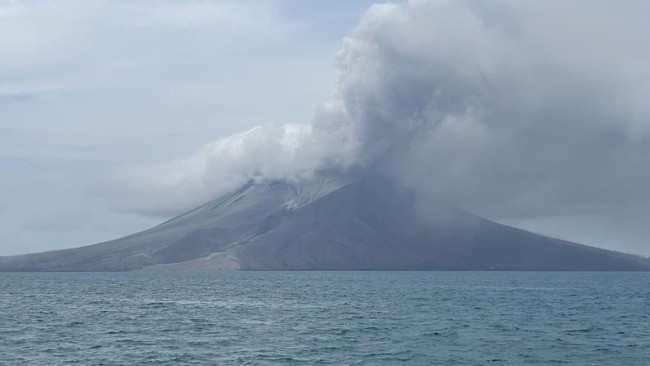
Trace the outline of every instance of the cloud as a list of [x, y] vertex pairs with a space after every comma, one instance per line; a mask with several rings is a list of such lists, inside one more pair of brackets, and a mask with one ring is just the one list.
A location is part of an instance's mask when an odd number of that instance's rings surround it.
[[82, 214], [79, 212], [71, 212], [61, 211], [59, 212], [52, 212], [35, 214], [27, 218], [23, 224], [23, 228], [30, 231], [53, 232], [66, 232], [83, 230], [85, 225], [93, 220], [86, 214]]
[[218, 59], [229, 60], [222, 52], [245, 53], [252, 46], [261, 47], [280, 42], [291, 28], [282, 23], [271, 5], [261, 1], [179, 1], [147, 0], [143, 1], [75, 0], [50, 1], [38, 0], [23, 2], [0, 2], [0, 42], [4, 54], [0, 61], [0, 95], [51, 93], [101, 92], [104, 98], [118, 98], [111, 90], [120, 88], [122, 94], [130, 95], [132, 91], [141, 93], [140, 99], [153, 91], [147, 87], [162, 84], [173, 84], [191, 81], [210, 63], [219, 68]]
[[[275, 4], [265, 1], [178, 1], [148, 0], [144, 1], [74, 0], [51, 1], [37, 0], [21, 2], [0, 2], [0, 47], [4, 55], [0, 59], [0, 117], [3, 127], [26, 130], [37, 136], [32, 145], [16, 144], [0, 146], [0, 154], [40, 157], [82, 158], [131, 161], [172, 158], [188, 152], [216, 136], [224, 135], [298, 113], [307, 113], [311, 105], [289, 112], [283, 99], [311, 100], [317, 92], [316, 87], [306, 80], [320, 80], [322, 72], [313, 76], [305, 67], [311, 61], [300, 44], [296, 44], [295, 26], [285, 20]], [[91, 154], [78, 154], [60, 151], [56, 146], [74, 144], [79, 140], [98, 148]], [[251, 88], [252, 79], [270, 85], [285, 82], [281, 93], [270, 87]], [[170, 139], [165, 136], [185, 131], [187, 139]], [[288, 68], [301, 78], [285, 81]], [[248, 100], [257, 100], [255, 108], [248, 106]], [[263, 59], [255, 58], [256, 54], [266, 54]]]
[[402, 176], [413, 184], [454, 200], [457, 204], [498, 217], [542, 216], [618, 209], [648, 202], [649, 196], [647, 189], [650, 179], [644, 161], [650, 150], [650, 114], [641, 100], [650, 95], [650, 85], [643, 76], [648, 71], [650, 56], [638, 28], [644, 26], [637, 14], [648, 7], [641, 3], [574, 2], [549, 6], [543, 3], [503, 1], [491, 4], [467, 2], [418, 2], [383, 23], [380, 33], [383, 74], [398, 75], [374, 89], [375, 99], [416, 101], [415, 107], [399, 101], [388, 119], [402, 121], [416, 110], [423, 110], [417, 134], [393, 160]]
[[311, 147], [317, 145], [311, 124], [288, 124], [280, 126], [262, 126], [217, 140], [205, 146], [188, 158], [175, 160], [167, 163], [124, 166], [116, 171], [112, 177], [120, 188], [119, 197], [129, 197], [128, 204], [120, 208], [128, 211], [132, 210], [149, 214], [173, 214], [205, 202], [216, 195], [239, 187], [251, 179], [291, 179], [298, 180], [307, 178], [323, 164], [320, 158], [324, 155]]
[[[117, 179], [129, 194], [130, 210], [177, 212], [229, 190], [250, 178], [303, 178], [320, 169], [346, 169], [353, 166], [387, 165], [406, 182], [431, 194], [443, 195], [463, 206], [501, 218], [561, 214], [626, 207], [649, 201], [650, 172], [645, 165], [650, 152], [650, 110], [646, 101], [650, 93], [650, 53], [644, 45], [648, 27], [642, 15], [650, 10], [644, 2], [575, 1], [563, 3], [504, 1], [487, 2], [442, 0], [373, 5], [343, 43], [337, 57], [340, 75], [336, 88], [308, 123], [301, 125], [269, 125], [217, 140], [188, 158], [160, 164], [133, 166], [119, 173]], [[136, 192], [146, 192], [138, 203]]]

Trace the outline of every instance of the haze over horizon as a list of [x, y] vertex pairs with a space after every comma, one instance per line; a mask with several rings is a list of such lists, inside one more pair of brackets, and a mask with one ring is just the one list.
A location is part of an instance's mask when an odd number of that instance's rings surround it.
[[69, 0], [55, 6], [49, 2], [0, 2], [0, 48], [10, 57], [0, 58], [0, 141], [2, 242], [0, 256], [91, 244], [147, 228], [254, 179], [304, 179], [321, 169], [343, 170], [380, 164], [403, 182], [427, 195], [443, 196], [459, 206], [500, 222], [569, 241], [649, 256], [650, 218], [650, 111], [646, 102], [650, 93], [650, 50], [645, 42], [650, 26], [644, 18], [650, 6], [643, 1], [573, 1], [564, 3], [505, 1], [413, 1], [369, 6], [371, 2], [292, 3], [285, 1], [204, 2], [150, 1], [140, 3]]

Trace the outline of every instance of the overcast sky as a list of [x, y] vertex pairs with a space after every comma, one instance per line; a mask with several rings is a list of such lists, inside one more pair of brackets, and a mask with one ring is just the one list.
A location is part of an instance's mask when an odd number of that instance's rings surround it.
[[603, 247], [650, 256], [650, 107], [649, 6], [643, 1], [489, 1], [418, 1], [369, 7], [373, 1], [116, 1], [102, 0], [0, 1], [0, 256], [91, 244], [145, 229], [234, 187], [253, 176], [299, 179], [318, 169], [371, 165], [384, 159], [391, 172], [416, 189], [449, 197], [461, 206], [495, 220], [545, 234]]

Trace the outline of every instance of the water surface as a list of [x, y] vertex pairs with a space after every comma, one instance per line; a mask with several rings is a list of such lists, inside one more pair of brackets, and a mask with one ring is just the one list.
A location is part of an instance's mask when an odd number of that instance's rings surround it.
[[442, 272], [226, 272], [216, 273], [0, 273], [0, 358], [2, 364], [59, 365], [159, 365], [299, 365], [303, 364], [362, 365], [524, 365], [643, 365], [650, 364], [650, 273]]

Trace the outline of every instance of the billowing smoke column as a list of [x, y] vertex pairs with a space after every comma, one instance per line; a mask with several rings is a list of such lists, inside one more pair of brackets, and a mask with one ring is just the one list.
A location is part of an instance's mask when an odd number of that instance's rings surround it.
[[116, 177], [131, 195], [130, 209], [157, 213], [179, 212], [241, 185], [250, 179], [310, 179], [318, 170], [382, 165], [412, 186], [453, 199], [459, 205], [480, 208], [499, 206], [502, 210], [551, 212], [579, 210], [616, 203], [647, 202], [650, 173], [646, 157], [650, 156], [650, 49], [646, 38], [650, 31], [646, 17], [650, 8], [647, 2], [578, 1], [552, 2], [508, 0], [484, 1], [440, 0], [378, 5], [371, 7], [344, 43], [337, 57], [340, 70], [338, 85], [331, 98], [322, 104], [310, 123], [260, 127], [215, 141], [188, 158], [157, 165], [130, 167]]

